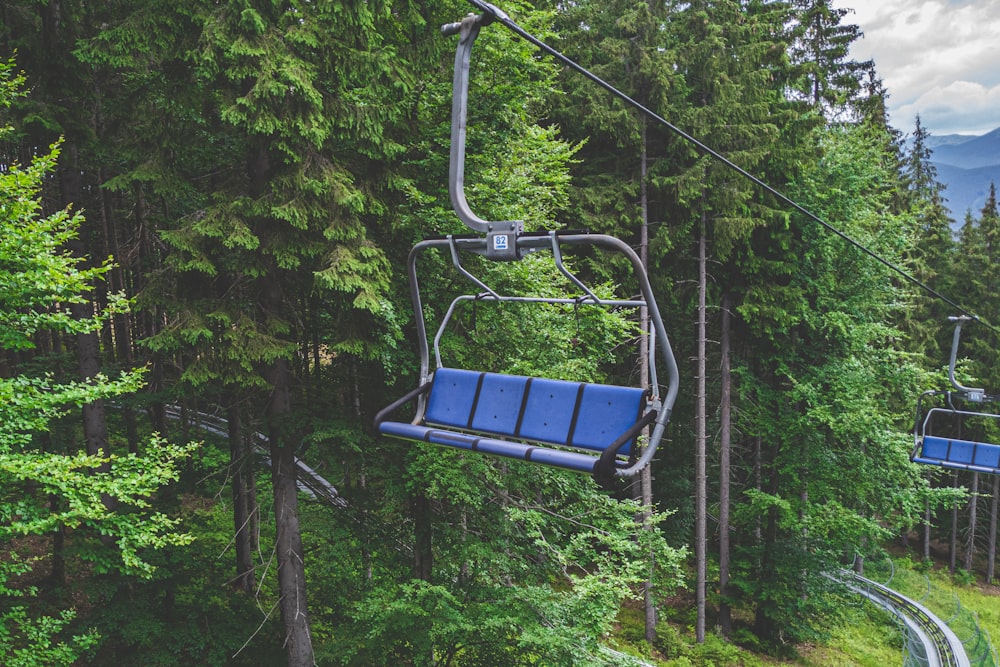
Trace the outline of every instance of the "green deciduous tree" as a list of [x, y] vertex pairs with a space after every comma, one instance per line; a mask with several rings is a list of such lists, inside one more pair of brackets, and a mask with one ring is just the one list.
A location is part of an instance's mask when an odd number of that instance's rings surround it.
[[[0, 650], [11, 665], [71, 664], [98, 639], [92, 632], [61, 640], [55, 636], [75, 614], [68, 608], [56, 617], [41, 617], [29, 610], [28, 599], [35, 590], [23, 584], [25, 575], [33, 569], [33, 557], [22, 555], [30, 537], [69, 531], [77, 553], [96, 571], [148, 576], [153, 568], [148, 559], [149, 549], [188, 542], [189, 536], [175, 532], [176, 522], [152, 507], [157, 490], [177, 477], [177, 463], [187, 452], [155, 438], [145, 445], [141, 454], [113, 455], [106, 452], [80, 452], [69, 442], [56, 442], [52, 424], [71, 407], [132, 393], [141, 385], [141, 374], [133, 372], [111, 378], [100, 374], [81, 382], [61, 381], [45, 368], [44, 359], [36, 359], [35, 370], [24, 370], [18, 363], [17, 353], [33, 349], [43, 334], [90, 334], [100, 329], [108, 311], [83, 321], [69, 312], [75, 303], [90, 303], [93, 282], [106, 275], [111, 265], [89, 267], [66, 249], [84, 218], [66, 208], [46, 215], [41, 206], [43, 180], [55, 170], [59, 151], [56, 145], [27, 164], [8, 164], [0, 175], [0, 315], [3, 326], [4, 373], [0, 385], [0, 513], [3, 517], [0, 539], [5, 565], [0, 576]], [[6, 111], [22, 82], [10, 61], [0, 63], [0, 111]]]

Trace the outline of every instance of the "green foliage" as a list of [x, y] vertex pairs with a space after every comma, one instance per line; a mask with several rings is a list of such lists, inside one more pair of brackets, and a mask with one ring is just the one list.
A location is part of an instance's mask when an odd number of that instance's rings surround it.
[[[20, 588], [11, 576], [28, 574], [33, 559], [24, 560], [13, 547], [23, 538], [61, 531], [71, 532], [81, 558], [91, 563], [95, 571], [150, 576], [154, 569], [147, 558], [150, 552], [168, 545], [187, 544], [191, 537], [176, 531], [176, 522], [152, 506], [157, 490], [177, 478], [177, 464], [189, 455], [192, 447], [176, 447], [154, 437], [143, 453], [102, 457], [75, 452], [60, 442], [56, 448], [70, 453], [53, 452], [43, 444], [51, 441], [53, 421], [70, 407], [133, 392], [140, 384], [141, 373], [127, 373], [113, 380], [100, 375], [88, 382], [60, 383], [50, 375], [15, 374], [0, 381], [0, 541], [13, 568], [0, 572], [4, 596], [0, 603], [0, 650], [11, 664], [70, 664], [97, 641], [96, 633], [87, 631], [62, 641], [56, 638], [75, 615], [71, 609], [54, 616], [31, 615], [19, 601], [34, 592]], [[74, 238], [82, 217], [64, 210], [49, 216], [42, 215], [40, 199], [43, 179], [54, 170], [58, 153], [56, 147], [27, 166], [13, 165], [0, 175], [0, 320], [3, 324], [0, 349], [7, 351], [33, 347], [35, 334], [43, 330], [67, 333], [96, 330], [106, 314], [85, 322], [74, 322], [65, 310], [66, 304], [87, 301], [91, 282], [109, 270], [107, 265], [94, 269], [82, 269], [82, 259], [72, 256], [63, 246]], [[20, 83], [11, 61], [0, 64], [4, 107]], [[109, 551], [107, 541], [117, 548]]]
[[956, 568], [953, 578], [956, 584], [960, 586], [970, 586], [976, 583], [976, 577], [975, 573], [969, 572], [961, 568]]
[[[383, 586], [352, 608], [350, 629], [338, 641], [349, 664], [435, 664], [453, 659], [468, 665], [590, 664], [587, 655], [597, 653], [597, 642], [611, 630], [617, 609], [648, 574], [650, 549], [654, 549], [664, 592], [677, 585], [683, 552], [668, 549], [656, 531], [634, 531], [635, 506], [591, 493], [581, 493], [575, 503], [561, 507], [554, 502], [553, 488], [548, 488], [544, 506], [517, 500], [499, 514], [482, 504], [476, 514], [465, 514], [468, 530], [458, 534], [443, 528], [438, 555], [441, 582], [458, 576], [457, 584], [414, 582]], [[493, 536], [479, 532], [483, 514], [505, 519], [495, 524]], [[504, 544], [504, 551], [498, 554], [494, 545]]]
[[[350, 501], [348, 509], [304, 508], [313, 635], [323, 660], [353, 663], [600, 664], [597, 646], [656, 555], [659, 596], [677, 586], [680, 552], [667, 547], [662, 535], [687, 535], [691, 383], [685, 380], [657, 478], [657, 501], [679, 511], [646, 532], [632, 523], [637, 507], [601, 495], [586, 478], [452, 452], [379, 441], [364, 431], [372, 413], [414, 375], [404, 260], [415, 239], [463, 230], [446, 204], [447, 138], [454, 39], [439, 38], [436, 27], [469, 11], [462, 2], [113, 2], [48, 5], [23, 0], [2, 15], [3, 48], [17, 47], [32, 67], [32, 95], [20, 97], [21, 74], [0, 66], [2, 118], [38, 147], [68, 135], [65, 176], [82, 178], [94, 216], [123, 235], [119, 244], [94, 231], [93, 247], [128, 248], [121, 285], [142, 290], [132, 328], [154, 327], [140, 352], [156, 358], [157, 400], [169, 393], [194, 406], [225, 400], [259, 415], [272, 397], [269, 367], [291, 367], [289, 431]], [[707, 225], [711, 304], [727, 293], [734, 308], [734, 570], [738, 641], [760, 648], [819, 637], [842, 618], [818, 573], [923, 518], [967, 500], [966, 492], [906, 462], [911, 396], [942, 381], [941, 307], [901, 288], [878, 266], [574, 75], [565, 72], [506, 29], [484, 28], [473, 58], [466, 184], [470, 204], [486, 218], [524, 220], [529, 229], [590, 228], [636, 242], [640, 223], [649, 221], [651, 274], [681, 360], [689, 356], [694, 228]], [[274, 662], [281, 640], [266, 591], [255, 601], [220, 589], [231, 528], [217, 489], [161, 494], [191, 451], [148, 439], [135, 456], [79, 456], [67, 415], [76, 406], [136, 390], [145, 375], [129, 371], [75, 384], [47, 357], [21, 363], [48, 336], [94, 331], [129, 304], [117, 294], [94, 320], [73, 320], [66, 308], [105, 297], [88, 286], [115, 274], [109, 261], [92, 268], [65, 250], [83, 219], [75, 208], [51, 213], [39, 201], [59, 155], [59, 145], [0, 174], [0, 343], [14, 371], [0, 379], [0, 531], [12, 568], [3, 571], [2, 635], [13, 655], [63, 665], [94, 645], [91, 621], [103, 638], [101, 658], [126, 664]], [[582, 0], [572, 3], [506, 4], [520, 23], [889, 259], [990, 313], [996, 311], [998, 229], [994, 195], [952, 244], [919, 121], [912, 151], [902, 159], [873, 69], [846, 57], [859, 32], [825, 1], [778, 2]], [[550, 377], [616, 382], [631, 375], [632, 312], [482, 303], [460, 307], [440, 344], [447, 364]], [[70, 559], [107, 579], [89, 581], [102, 612], [72, 620], [58, 610], [42, 617], [22, 584], [31, 573], [21, 545], [56, 528], [65, 529]], [[560, 295], [566, 281], [538, 255], [497, 267], [472, 258], [468, 264], [492, 286]], [[751, 661], [714, 636], [699, 648], [666, 631], [659, 644], [676, 665]], [[448, 258], [426, 259], [425, 310], [436, 321], [455, 295], [475, 288], [450, 277]], [[994, 339], [969, 331], [961, 377], [999, 386]], [[602, 294], [634, 292], [619, 264], [596, 254], [568, 260]], [[431, 581], [409, 580], [417, 524], [430, 535]], [[188, 465], [190, 476], [225, 466], [226, 451], [213, 448]]]
[[[47, 215], [42, 215], [41, 192], [45, 177], [55, 170], [59, 154], [59, 145], [54, 145], [26, 165], [14, 164], [0, 173], [0, 214], [4, 232], [0, 243], [0, 349], [13, 350], [33, 347], [33, 336], [40, 331], [64, 331], [70, 333], [93, 331], [100, 326], [100, 319], [75, 320], [68, 310], [71, 304], [85, 302], [92, 282], [110, 270], [109, 264], [85, 269], [83, 259], [72, 255], [65, 245], [73, 238], [83, 219], [82, 214], [64, 210]], [[12, 62], [0, 63], [0, 80], [5, 90], [17, 85]]]
[[5, 611], [0, 619], [0, 648], [4, 648], [5, 664], [11, 667], [53, 667], [76, 665], [80, 657], [92, 649], [99, 640], [99, 636], [93, 631], [64, 640], [55, 639], [74, 617], [74, 612], [65, 609], [58, 617], [30, 617], [25, 607], [13, 607]]
[[[124, 595], [111, 585], [92, 580], [84, 588], [87, 595], [102, 604], [90, 612], [86, 620], [99, 631], [102, 639], [93, 663], [142, 667], [184, 664], [225, 665], [281, 664], [283, 657], [277, 618], [266, 613], [274, 602], [264, 590], [259, 600], [235, 591], [227, 583], [231, 577], [231, 565], [225, 556], [231, 547], [232, 523], [231, 506], [212, 498], [213, 485], [203, 484], [182, 497], [174, 512], [179, 522], [179, 529], [198, 538], [192, 544], [162, 548], [150, 557], [156, 569], [150, 578], [130, 584], [128, 595]], [[198, 460], [189, 475], [205, 478], [220, 471]], [[262, 539], [266, 539], [273, 527], [265, 525]]]
[[[878, 266], [812, 226], [800, 232], [807, 241], [788, 291], [802, 300], [793, 309], [782, 308], [776, 318], [747, 300], [739, 310], [774, 347], [773, 364], [759, 360], [739, 372], [744, 394], [753, 407], [742, 427], [763, 436], [767, 492], [743, 491], [749, 503], [735, 509], [735, 518], [741, 526], [764, 525], [769, 547], [742, 547], [736, 587], [747, 600], [756, 600], [757, 632], [772, 639], [799, 641], [819, 631], [836, 606], [814, 574], [834, 567], [840, 558], [886, 538], [886, 525], [912, 525], [924, 505], [918, 473], [906, 458], [912, 442], [900, 433], [896, 415], [914, 394], [919, 371], [893, 341], [901, 340], [899, 333], [885, 323], [899, 301], [899, 294]], [[885, 215], [893, 190], [895, 164], [885, 157], [882, 140], [868, 128], [858, 126], [825, 133], [823, 160], [804, 173], [798, 198], [829, 218], [841, 220], [840, 227], [887, 257], [897, 256], [906, 247], [905, 220]], [[850, 469], [850, 486], [834, 482]], [[748, 565], [761, 570], [742, 571]]]

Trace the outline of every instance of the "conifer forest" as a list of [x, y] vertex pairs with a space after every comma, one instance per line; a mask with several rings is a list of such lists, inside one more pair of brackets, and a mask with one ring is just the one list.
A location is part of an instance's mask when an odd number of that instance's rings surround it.
[[[648, 308], [472, 299], [450, 311], [455, 296], [482, 291], [457, 271], [446, 251], [421, 258], [420, 302], [415, 312], [406, 261], [423, 239], [469, 234], [449, 196], [453, 70], [460, 36], [441, 29], [480, 9], [462, 0], [2, 0], [0, 15], [0, 663], [12, 666], [309, 665], [527, 666], [630, 664], [611, 650], [625, 609], [645, 620], [634, 641], [662, 647], [666, 609], [684, 618], [694, 643], [712, 635], [769, 657], [824, 639], [845, 594], [828, 575], [898, 550], [989, 584], [994, 581], [1000, 476], [982, 467], [912, 463], [918, 400], [928, 390], [982, 389], [959, 411], [950, 403], [968, 393], [939, 394], [953, 436], [978, 443], [1000, 442], [995, 406], [1000, 394], [1000, 212], [993, 187], [984, 207], [951, 220], [919, 116], [893, 128], [877, 67], [848, 54], [861, 30], [827, 0], [506, 0], [499, 7], [525, 30], [670, 123], [657, 122], [501, 24], [484, 20], [471, 56], [464, 186], [470, 208], [490, 220], [523, 221], [525, 233], [576, 230], [619, 238], [641, 258], [676, 360], [679, 389], [663, 436], [643, 473], [599, 483], [589, 474], [379, 434], [375, 416], [424, 380], [416, 311], [428, 322], [429, 345], [452, 368], [621, 387], [641, 387], [649, 375]], [[570, 275], [601, 296], [638, 294], [628, 263], [596, 252], [567, 252], [562, 274], [541, 250], [514, 262], [472, 256], [466, 265], [488, 285], [551, 299], [579, 292]], [[957, 316], [963, 316], [957, 359], [950, 365]], [[410, 421], [414, 403], [403, 403], [392, 419]]]

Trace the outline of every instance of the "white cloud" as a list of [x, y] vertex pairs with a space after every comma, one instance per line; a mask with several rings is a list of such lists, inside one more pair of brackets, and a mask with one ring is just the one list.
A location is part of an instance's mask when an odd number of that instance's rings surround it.
[[920, 115], [922, 124], [937, 135], [956, 133], [983, 134], [1000, 126], [1000, 84], [989, 88], [978, 82], [955, 81], [943, 86], [936, 86], [925, 91], [913, 101], [897, 106], [893, 112], [893, 125], [904, 131], [911, 131], [916, 115]]
[[935, 135], [955, 133], [981, 134], [1000, 126], [1000, 23], [1000, 0], [834, 0], [834, 6], [855, 9], [842, 22], [859, 24], [865, 36], [854, 44], [852, 55], [857, 60], [874, 60], [877, 71], [889, 93], [889, 109], [893, 124], [904, 132], [912, 129], [915, 116], [919, 113], [923, 125]]

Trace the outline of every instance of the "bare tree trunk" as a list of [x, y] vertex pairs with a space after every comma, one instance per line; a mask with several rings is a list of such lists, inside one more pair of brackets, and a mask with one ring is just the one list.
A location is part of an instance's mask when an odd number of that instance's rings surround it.
[[[762, 438], [758, 436], [753, 439], [754, 444], [753, 455], [753, 469], [754, 489], [758, 491], [762, 491]], [[755, 522], [754, 533], [754, 544], [759, 545], [763, 538], [762, 523], [759, 515]]]
[[272, 480], [274, 491], [274, 504], [280, 604], [282, 622], [285, 629], [285, 644], [289, 667], [312, 667], [314, 663], [306, 595], [305, 569], [298, 512], [298, 496], [294, 463], [294, 449], [292, 445], [272, 435], [271, 446]]
[[[369, 514], [366, 501], [362, 504], [361, 517], [362, 537], [361, 541], [362, 561], [365, 571], [366, 581], [371, 581], [373, 577], [373, 563], [371, 551], [369, 544]], [[362, 418], [362, 412], [359, 373], [356, 361], [352, 361], [350, 365], [353, 411], [355, 417], [360, 424]], [[366, 465], [363, 457], [356, 457], [359, 459], [358, 486], [364, 496], [367, 486]], [[319, 363], [317, 342], [316, 363]], [[319, 370], [317, 365], [316, 375], [318, 379]], [[318, 334], [314, 340], [318, 340]]]
[[[276, 359], [267, 371], [272, 393], [267, 409], [276, 535], [277, 569], [281, 618], [285, 632], [284, 642], [289, 667], [312, 667], [315, 662], [308, 615], [304, 558], [299, 519], [295, 461], [295, 448], [285, 428], [291, 407], [292, 372], [287, 359]], [[268, 313], [282, 312], [283, 295], [280, 285], [273, 276], [266, 288], [263, 304]]]
[[429, 501], [425, 495], [418, 492], [411, 497], [411, 510], [414, 521], [414, 536], [415, 540], [414, 557], [414, 576], [418, 579], [425, 581], [431, 581], [433, 562], [431, 523], [431, 511]]
[[975, 538], [977, 527], [978, 494], [979, 480], [979, 473], [973, 470], [972, 477], [972, 486], [970, 494], [969, 509], [969, 532], [964, 555], [963, 566], [966, 572], [973, 573], [973, 567], [975, 548]]
[[[55, 587], [63, 587], [66, 583], [66, 568], [65, 541], [66, 529], [61, 522], [52, 533], [52, 560], [50, 574], [50, 580]], [[60, 511], [60, 498], [54, 494], [49, 495], [50, 510], [54, 513]]]
[[[158, 266], [160, 262], [156, 244], [151, 229], [151, 224], [147, 219], [147, 209], [145, 193], [143, 186], [139, 185], [134, 188], [135, 207], [138, 229], [138, 256], [143, 259], [134, 274], [135, 292], [140, 292], [143, 288], [144, 272]], [[136, 339], [149, 338], [159, 333], [163, 326], [163, 322], [157, 307], [149, 308], [138, 318], [137, 325]], [[149, 354], [148, 361], [150, 368], [147, 391], [154, 397], [161, 397], [164, 383], [162, 354], [154, 351]], [[164, 436], [168, 434], [165, 406], [160, 398], [149, 403], [148, 408], [153, 430]]]
[[991, 584], [993, 583], [995, 568], [998, 514], [998, 495], [1000, 495], [1000, 476], [994, 475], [991, 494], [989, 531], [988, 544], [988, 553], [985, 577], [986, 583]]
[[727, 600], [730, 564], [730, 491], [732, 380], [731, 375], [730, 342], [731, 308], [730, 295], [727, 291], [722, 298], [720, 349], [721, 360], [720, 365], [721, 377], [720, 410], [719, 531], [719, 585], [720, 589], [719, 620], [720, 629], [724, 637], [731, 637], [732, 629], [731, 608]]
[[[84, 433], [87, 453], [96, 456], [108, 456], [108, 436], [104, 400], [98, 399], [82, 407]], [[93, 379], [100, 373], [100, 358], [99, 335], [95, 332], [77, 334], [77, 358], [81, 380], [88, 381]], [[74, 304], [72, 309], [75, 319], [85, 319], [93, 317], [94, 312], [90, 303]]]
[[[648, 164], [647, 141], [647, 124], [644, 118], [641, 124], [640, 186], [640, 200], [641, 218], [639, 255], [643, 269], [648, 271], [649, 225], [648, 216], [648, 185], [647, 180]], [[652, 579], [655, 563], [651, 552], [649, 567], [649, 577], [643, 583], [645, 634], [646, 641], [652, 643], [656, 638], [657, 613], [652, 594]], [[639, 381], [641, 386], [646, 387], [650, 385], [649, 338], [645, 333], [650, 331], [650, 321], [648, 308], [644, 305], [640, 309], [640, 328], [641, 332], [639, 350], [640, 374]], [[653, 503], [651, 465], [641, 472], [640, 479], [641, 501], [644, 508], [651, 508]], [[644, 510], [639, 518], [644, 530], [648, 530], [649, 510]]]
[[[126, 293], [125, 275], [126, 269], [123, 263], [117, 220], [113, 210], [110, 191], [102, 190], [101, 203], [102, 217], [105, 228], [105, 255], [113, 255], [115, 259], [115, 266], [109, 274], [111, 283], [111, 291]], [[116, 313], [111, 319], [116, 357], [119, 364], [128, 369], [134, 368], [135, 363], [132, 340], [132, 313]], [[121, 411], [125, 427], [129, 453], [138, 453], [139, 441], [138, 426], [135, 411], [131, 404], [127, 403], [122, 406]], [[99, 180], [103, 183], [105, 179], [103, 168], [99, 170]]]
[[[87, 453], [93, 456], [110, 457], [104, 400], [98, 399], [82, 406], [83, 430]], [[83, 199], [83, 192], [76, 145], [67, 141], [63, 151], [64, 161], [59, 173], [62, 202], [64, 206], [72, 205], [81, 206]], [[99, 332], [91, 331], [76, 334], [76, 352], [79, 375], [83, 382], [88, 382], [96, 378], [101, 370], [101, 353]], [[74, 320], [91, 320], [95, 313], [92, 303], [88, 301], [71, 304], [71, 312]], [[90, 255], [82, 240], [78, 239], [71, 242], [73, 252], [85, 260]], [[117, 502], [108, 494], [101, 499], [108, 510], [114, 510]], [[110, 460], [98, 467], [98, 471], [110, 471]]]
[[930, 561], [930, 553], [931, 531], [932, 516], [929, 498], [926, 498], [924, 506], [924, 518], [922, 536], [923, 534], [922, 545], [922, 554], [924, 562]]
[[234, 539], [236, 563], [236, 577], [234, 585], [238, 590], [253, 596], [256, 586], [254, 567], [254, 550], [252, 546], [253, 516], [257, 509], [252, 505], [247, 478], [253, 476], [253, 451], [246, 438], [242, 425], [242, 419], [238, 405], [235, 401], [228, 409], [228, 432], [231, 456], [233, 512], [235, 535]]
[[[954, 574], [956, 570], [957, 560], [958, 513], [958, 507], [957, 504], [952, 508], [951, 515], [951, 529], [949, 549], [949, 573]], [[957, 471], [953, 476], [953, 485], [956, 489], [959, 484]]]
[[702, 214], [699, 239], [698, 264], [697, 365], [695, 450], [695, 547], [696, 569], [696, 642], [703, 643], [705, 639], [706, 607], [707, 552], [707, 495], [706, 472], [707, 429], [706, 370], [706, 319], [707, 265], [706, 250], [707, 241], [706, 216]]

